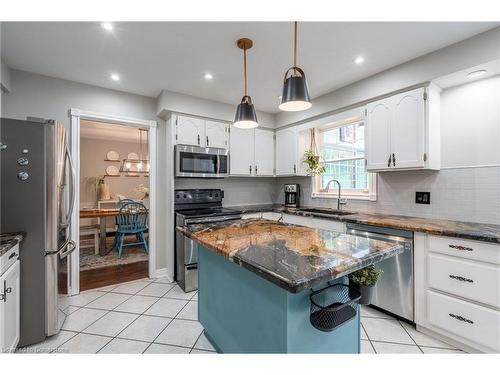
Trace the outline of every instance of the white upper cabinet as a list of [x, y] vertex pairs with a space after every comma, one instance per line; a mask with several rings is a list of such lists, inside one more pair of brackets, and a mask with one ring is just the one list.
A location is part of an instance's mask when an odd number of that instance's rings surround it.
[[203, 146], [205, 143], [205, 120], [197, 118], [184, 116], [177, 116], [176, 121], [176, 143], [178, 144], [198, 146]]
[[390, 167], [391, 161], [390, 135], [391, 117], [391, 106], [389, 98], [387, 99], [367, 104], [367, 122], [370, 124], [365, 126], [366, 136], [366, 144], [367, 166], [367, 170], [378, 170]]
[[391, 129], [391, 145], [393, 164], [399, 168], [420, 168], [424, 167], [424, 130], [425, 126], [424, 111], [424, 87], [397, 95], [392, 98], [393, 102], [393, 121]]
[[366, 144], [367, 170], [374, 171], [407, 170], [412, 169], [440, 169], [440, 148], [439, 91], [432, 86], [419, 88], [370, 103], [366, 106]]
[[274, 176], [274, 133], [272, 130], [254, 129], [241, 129], [231, 126], [230, 135], [230, 175], [239, 176]]
[[254, 175], [259, 176], [274, 176], [274, 132], [266, 130], [259, 129], [255, 129], [254, 146]]
[[289, 128], [276, 131], [276, 176], [296, 175], [298, 170], [298, 134], [296, 128]]
[[254, 170], [254, 129], [242, 129], [231, 126], [230, 133], [230, 175], [251, 176]]
[[190, 145], [204, 147], [227, 148], [228, 144], [228, 124], [214, 121], [206, 120], [198, 118], [178, 115], [176, 118], [176, 144]]
[[207, 147], [223, 148], [227, 148], [227, 144], [228, 124], [219, 122], [211, 121], [207, 120], [205, 124], [205, 143]]

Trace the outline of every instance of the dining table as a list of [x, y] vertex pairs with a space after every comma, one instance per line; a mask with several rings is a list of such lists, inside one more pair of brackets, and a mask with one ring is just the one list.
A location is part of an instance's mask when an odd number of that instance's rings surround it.
[[80, 209], [80, 219], [85, 219], [98, 218], [100, 223], [99, 236], [99, 254], [102, 256], [106, 255], [108, 252], [106, 248], [106, 237], [107, 219], [111, 217], [116, 217], [119, 212], [119, 208], [101, 209]]

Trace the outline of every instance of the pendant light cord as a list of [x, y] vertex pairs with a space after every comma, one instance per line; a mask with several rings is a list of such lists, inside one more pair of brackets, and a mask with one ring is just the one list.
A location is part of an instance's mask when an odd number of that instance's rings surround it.
[[248, 49], [244, 48], [244, 95], [246, 98], [247, 94], [247, 58], [246, 54], [247, 50]]
[[[294, 51], [293, 60], [294, 68], [297, 67], [297, 32], [298, 24], [296, 20], [294, 23]], [[297, 71], [298, 70], [294, 69], [294, 75], [297, 76]]]

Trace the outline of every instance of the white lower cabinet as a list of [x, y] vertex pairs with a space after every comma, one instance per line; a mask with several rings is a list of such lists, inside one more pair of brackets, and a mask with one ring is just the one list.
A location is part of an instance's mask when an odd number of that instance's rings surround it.
[[432, 291], [428, 291], [428, 320], [430, 324], [449, 332], [455, 336], [461, 337], [468, 342], [475, 343], [488, 348], [495, 352], [500, 352], [500, 312], [475, 304], [440, 293]]
[[328, 219], [325, 219], [313, 217], [312, 220], [312, 228], [332, 231], [340, 233], [344, 233], [346, 232], [345, 225], [344, 223], [340, 221], [336, 221]]
[[312, 227], [312, 218], [308, 216], [303, 216], [291, 214], [285, 214], [284, 212], [283, 217], [283, 221], [286, 223], [305, 226]]
[[500, 262], [498, 258], [500, 251], [500, 244], [415, 233], [415, 317], [417, 329], [422, 328], [428, 333], [434, 333], [441, 339], [449, 339], [451, 344], [458, 346], [467, 351], [492, 352], [500, 352]]
[[11, 352], [16, 348], [19, 341], [20, 327], [20, 274], [19, 259], [0, 277], [0, 352]]
[[242, 216], [243, 219], [249, 219], [253, 218], [260, 219], [265, 219], [274, 221], [278, 221], [282, 216], [282, 214], [280, 213], [270, 211], [268, 212], [259, 212], [244, 214]]

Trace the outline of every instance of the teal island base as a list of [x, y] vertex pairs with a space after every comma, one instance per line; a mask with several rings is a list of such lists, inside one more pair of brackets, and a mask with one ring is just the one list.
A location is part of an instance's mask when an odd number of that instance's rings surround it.
[[[225, 353], [360, 353], [360, 329], [359, 306], [356, 305], [356, 317], [331, 332], [323, 332], [313, 327], [309, 321], [310, 309], [309, 290], [293, 294], [250, 271], [199, 245], [198, 246], [199, 285], [198, 302], [199, 320], [205, 329], [206, 334], [218, 352]], [[333, 283], [345, 281], [345, 279], [336, 279]]]

